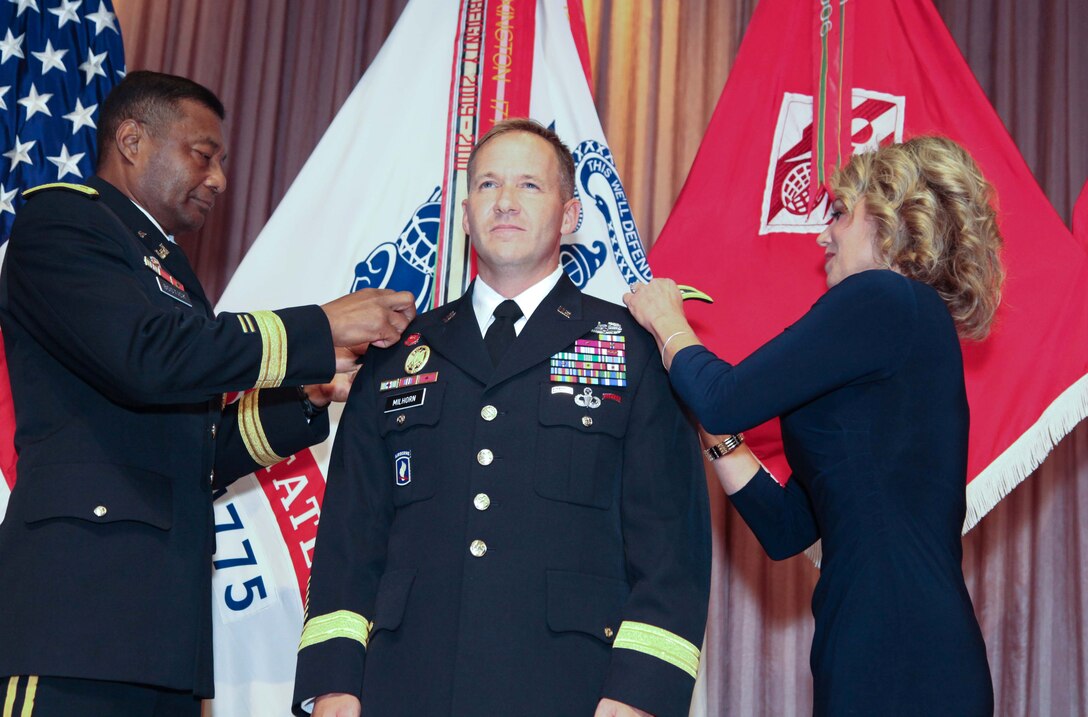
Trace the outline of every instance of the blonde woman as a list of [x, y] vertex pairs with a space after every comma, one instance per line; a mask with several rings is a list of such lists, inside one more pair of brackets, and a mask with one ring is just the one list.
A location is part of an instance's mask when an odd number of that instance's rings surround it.
[[[979, 340], [987, 335], [998, 304], [1003, 274], [999, 259], [1000, 240], [989, 187], [971, 157], [953, 141], [935, 137], [923, 137], [853, 157], [832, 179], [833, 215], [817, 242], [824, 250], [828, 290], [800, 320], [740, 363], [728, 364], [703, 347], [684, 317], [680, 295], [673, 281], [658, 278], [624, 297], [635, 318], [655, 336], [673, 386], [705, 428], [704, 445], [725, 491], [772, 559], [785, 559], [822, 538], [822, 570], [812, 601], [816, 627], [811, 655], [815, 715], [988, 715], [993, 713], [993, 695], [985, 648], [961, 569], [969, 414], [958, 337]], [[779, 415], [785, 450], [794, 473], [784, 489], [761, 468], [738, 434]]]

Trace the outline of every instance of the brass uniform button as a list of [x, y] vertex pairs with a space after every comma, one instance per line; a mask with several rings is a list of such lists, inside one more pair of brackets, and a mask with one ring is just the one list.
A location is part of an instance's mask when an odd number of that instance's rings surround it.
[[401, 414], [397, 416], [395, 420], [398, 425], [402, 425], [404, 424], [406, 420], [406, 416], [403, 414]]
[[486, 405], [481, 409], [480, 414], [482, 418], [486, 421], [493, 421], [497, 417], [498, 413], [497, 409], [492, 405]]
[[213, 423], [210, 431], [212, 440], [213, 439], [215, 439], [217, 435], [217, 425]]
[[476, 509], [480, 511], [484, 511], [488, 509], [491, 503], [489, 496], [485, 493], [479, 493], [474, 498], [473, 503]]
[[98, 517], [103, 517], [108, 513], [108, 509], [103, 505], [99, 505], [93, 509], [94, 515]]
[[477, 455], [477, 460], [480, 465], [487, 466], [491, 464], [494, 459], [494, 455], [492, 451], [488, 449], [481, 449]]
[[487, 551], [487, 546], [485, 542], [477, 539], [470, 544], [470, 552], [473, 556], [478, 558], [483, 556]]
[[215, 473], [214, 469], [210, 471], [209, 478], [209, 485], [214, 484], [215, 478]]
[[603, 631], [604, 636], [609, 639], [613, 638], [614, 632], [611, 627], [605, 627]]
[[588, 416], [582, 416], [582, 424], [586, 427], [592, 426], [593, 422], [592, 417]]

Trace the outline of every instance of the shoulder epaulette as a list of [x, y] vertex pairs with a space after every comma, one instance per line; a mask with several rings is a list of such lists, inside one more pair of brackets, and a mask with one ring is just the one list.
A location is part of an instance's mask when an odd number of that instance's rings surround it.
[[39, 185], [25, 190], [21, 193], [24, 198], [28, 198], [43, 191], [58, 189], [70, 191], [78, 193], [92, 199], [97, 199], [100, 193], [95, 189], [85, 185], [60, 182]]

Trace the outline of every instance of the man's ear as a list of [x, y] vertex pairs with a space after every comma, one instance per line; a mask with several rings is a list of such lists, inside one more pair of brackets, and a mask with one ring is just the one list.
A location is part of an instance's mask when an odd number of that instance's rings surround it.
[[142, 142], [146, 139], [146, 132], [144, 126], [136, 120], [131, 118], [123, 121], [119, 124], [114, 136], [115, 148], [123, 161], [135, 164], [138, 159]]
[[577, 228], [579, 215], [581, 210], [581, 206], [580, 201], [576, 198], [571, 198], [564, 203], [563, 212], [563, 217], [560, 231], [561, 235], [569, 235]]

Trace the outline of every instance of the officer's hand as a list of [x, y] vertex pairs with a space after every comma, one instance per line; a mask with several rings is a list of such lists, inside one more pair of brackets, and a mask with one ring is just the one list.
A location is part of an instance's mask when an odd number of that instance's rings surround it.
[[[651, 714], [617, 701], [603, 698], [599, 703], [593, 717], [654, 717]], [[315, 717], [317, 713], [315, 709]]]
[[335, 369], [337, 374], [344, 373], [354, 373], [361, 366], [358, 360], [366, 351], [369, 345], [365, 343], [348, 347], [334, 346], [336, 367]]
[[414, 296], [409, 292], [395, 292], [384, 289], [363, 289], [339, 298], [322, 306], [330, 324], [334, 346], [349, 347], [366, 343], [385, 348], [396, 342], [416, 313]]
[[343, 693], [330, 693], [316, 698], [314, 705], [313, 717], [361, 717], [361, 702], [356, 696]]
[[311, 403], [318, 408], [326, 407], [330, 402], [345, 402], [350, 392], [351, 386], [359, 367], [357, 365], [353, 371], [335, 374], [331, 382], [324, 384], [313, 384], [302, 387]]

